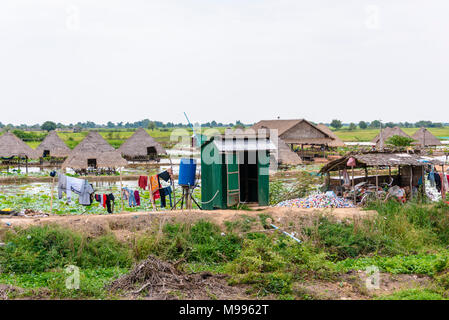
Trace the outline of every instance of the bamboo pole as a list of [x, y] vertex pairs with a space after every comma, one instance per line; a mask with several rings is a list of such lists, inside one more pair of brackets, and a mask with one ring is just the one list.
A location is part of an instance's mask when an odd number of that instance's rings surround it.
[[119, 170], [120, 178], [120, 194], [121, 200], [122, 212], [124, 211], [124, 207], [123, 192], [122, 174], [122, 172], [121, 167]]
[[53, 211], [53, 196], [54, 198], [53, 194], [54, 188], [55, 177], [52, 178], [51, 194], [50, 212], [52, 215]]
[[379, 199], [379, 194], [378, 189], [379, 185], [378, 176], [378, 169], [379, 169], [377, 165], [375, 168], [376, 174], [375, 172], [376, 176], [375, 174], [376, 182], [376, 198]]
[[[172, 186], [173, 200], [174, 202], [172, 203], [176, 204], [176, 199], [175, 188], [175, 184], [174, 180], [171, 175], [170, 178]], [[173, 167], [172, 163], [171, 156], [169, 156], [170, 166], [172, 173], [172, 175], [174, 175], [173, 171]], [[174, 209], [176, 209], [175, 207]]]
[[352, 166], [352, 184], [353, 194], [354, 206], [356, 203], [356, 197], [355, 184], [355, 180], [354, 182], [355, 178], [354, 171], [354, 166]]

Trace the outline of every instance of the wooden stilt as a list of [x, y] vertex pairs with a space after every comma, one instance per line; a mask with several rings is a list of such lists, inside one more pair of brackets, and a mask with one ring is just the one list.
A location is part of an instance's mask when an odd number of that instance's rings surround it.
[[121, 212], [125, 211], [124, 210], [124, 207], [123, 192], [122, 174], [122, 172], [121, 167], [119, 170], [120, 180], [120, 189], [121, 205]]
[[353, 165], [352, 170], [352, 182], [353, 196], [354, 206], [356, 203], [356, 198], [355, 183], [354, 167]]
[[379, 199], [379, 194], [378, 189], [379, 185], [378, 180], [378, 168], [377, 165], [375, 169], [376, 171], [376, 177], [375, 175], [376, 181], [376, 198]]
[[53, 211], [53, 193], [54, 189], [55, 177], [52, 178], [51, 194], [50, 212], [52, 215]]
[[26, 173], [27, 175], [28, 173], [28, 158], [26, 155], [25, 159]]
[[410, 166], [410, 199], [412, 199], [413, 193], [413, 169], [411, 165]]

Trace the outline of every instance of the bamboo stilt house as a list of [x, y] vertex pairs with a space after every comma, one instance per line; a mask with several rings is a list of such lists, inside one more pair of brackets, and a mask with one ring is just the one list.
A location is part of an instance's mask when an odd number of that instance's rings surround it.
[[422, 147], [433, 146], [438, 146], [442, 145], [441, 141], [431, 133], [425, 128], [422, 127], [411, 137], [417, 141], [412, 144], [417, 145], [418, 145]]
[[380, 133], [371, 141], [376, 144], [376, 147], [380, 147], [381, 145], [386, 146], [387, 142], [388, 139], [394, 136], [399, 136], [411, 138], [408, 134], [406, 134], [403, 130], [396, 126], [397, 127], [391, 128], [387, 127], [387, 128], [382, 129]]
[[[329, 134], [328, 130], [325, 130], [304, 119], [297, 119], [295, 120], [264, 120], [260, 121], [251, 127], [254, 130], [266, 129], [273, 130], [277, 130], [278, 137], [293, 150], [295, 146], [299, 146], [300, 150], [298, 154], [302, 160], [314, 160], [317, 158], [326, 157], [326, 149], [335, 146], [345, 146], [341, 141], [336, 141], [336, 137], [333, 133]], [[311, 150], [304, 150], [308, 148]]]
[[113, 169], [126, 166], [127, 162], [120, 154], [117, 150], [116, 150], [97, 132], [91, 131], [84, 140], [79, 143], [71, 152], [62, 165], [62, 168], [70, 168], [80, 171], [102, 169]]
[[132, 136], [123, 143], [117, 151], [128, 161], [142, 161], [157, 160], [159, 155], [167, 153], [165, 149], [152, 137], [148, 134], [146, 130], [140, 127]]
[[[425, 180], [426, 174], [425, 169], [429, 166], [444, 166], [444, 161], [431, 157], [415, 153], [411, 153], [396, 151], [389, 151], [387, 152], [371, 152], [358, 154], [350, 153], [340, 158], [330, 162], [321, 168], [320, 173], [327, 176], [326, 182], [328, 190], [334, 191], [338, 194], [344, 190], [348, 190], [354, 194], [354, 189], [371, 189], [374, 194], [379, 193], [379, 187], [383, 186], [389, 189], [395, 186], [405, 188], [411, 192], [422, 187], [422, 192], [425, 193]], [[348, 161], [352, 157], [355, 161], [354, 166], [349, 166]], [[348, 176], [348, 180], [345, 182], [344, 176]], [[393, 174], [392, 170], [393, 168], [397, 170]], [[334, 176], [330, 175], [334, 172]]]
[[[26, 163], [26, 170], [28, 173], [28, 159], [35, 159], [39, 158], [38, 153], [24, 142], [12, 133], [10, 132], [6, 132], [0, 136], [0, 157], [2, 158], [2, 162], [7, 165], [18, 165], [20, 169], [20, 159], [25, 157]], [[17, 163], [14, 163], [13, 157], [18, 157]]]
[[66, 158], [70, 154], [71, 150], [63, 141], [58, 135], [55, 131], [51, 131], [42, 142], [36, 149], [40, 157]]

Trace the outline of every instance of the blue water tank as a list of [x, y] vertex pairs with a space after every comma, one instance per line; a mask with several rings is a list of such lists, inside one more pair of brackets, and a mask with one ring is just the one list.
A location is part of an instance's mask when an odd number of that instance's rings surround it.
[[188, 186], [193, 186], [195, 185], [196, 173], [196, 160], [194, 159], [190, 159], [182, 158], [180, 162], [179, 174], [178, 183], [179, 185]]

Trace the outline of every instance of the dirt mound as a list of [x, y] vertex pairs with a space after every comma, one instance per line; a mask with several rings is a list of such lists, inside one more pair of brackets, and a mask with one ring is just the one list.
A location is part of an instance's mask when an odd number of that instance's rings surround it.
[[232, 287], [226, 284], [225, 275], [216, 275], [206, 272], [194, 274], [187, 274], [177, 269], [177, 263], [173, 264], [168, 262], [162, 261], [151, 255], [148, 259], [139, 264], [128, 274], [112, 282], [108, 287], [109, 290], [116, 292], [124, 292], [130, 294], [134, 297], [136, 295], [142, 295], [148, 299], [166, 300], [181, 299], [245, 299], [244, 289], [237, 287]]
[[19, 294], [23, 292], [23, 289], [19, 288], [9, 285], [0, 284], [0, 300], [7, 300], [9, 299], [9, 295], [14, 294]]

